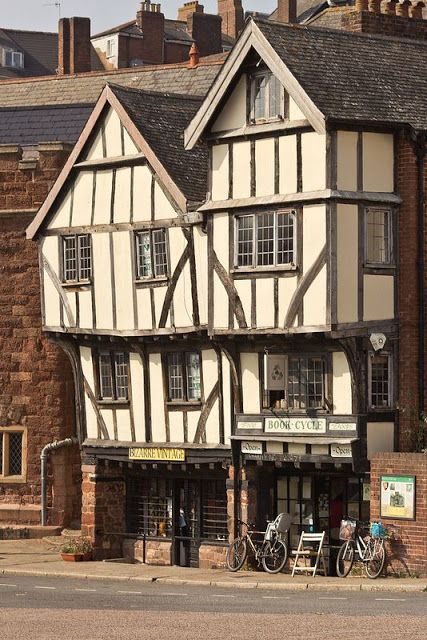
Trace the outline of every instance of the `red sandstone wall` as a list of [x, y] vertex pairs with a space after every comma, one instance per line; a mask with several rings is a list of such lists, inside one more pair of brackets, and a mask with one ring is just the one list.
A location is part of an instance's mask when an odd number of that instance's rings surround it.
[[385, 527], [391, 525], [396, 537], [396, 542], [391, 544], [388, 550], [390, 564], [388, 569], [396, 574], [427, 576], [427, 454], [378, 453], [371, 462], [371, 520], [380, 519], [380, 475], [416, 475], [416, 521], [383, 519]]

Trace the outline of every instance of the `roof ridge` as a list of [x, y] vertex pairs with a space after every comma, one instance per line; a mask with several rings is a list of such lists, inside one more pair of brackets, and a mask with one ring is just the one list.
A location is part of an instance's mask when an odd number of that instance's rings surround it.
[[110, 82], [107, 82], [107, 86], [111, 87], [113, 89], [130, 93], [140, 94], [153, 96], [155, 97], [160, 96], [173, 99], [188, 100], [186, 101], [200, 102], [203, 100], [203, 96], [198, 96], [192, 95], [150, 90], [143, 89], [132, 87], [125, 86]]
[[58, 32], [51, 32], [34, 30], [26, 29], [21, 29], [10, 27], [1, 27], [1, 31], [7, 32], [11, 31], [16, 33], [20, 33], [37, 34], [58, 36]]

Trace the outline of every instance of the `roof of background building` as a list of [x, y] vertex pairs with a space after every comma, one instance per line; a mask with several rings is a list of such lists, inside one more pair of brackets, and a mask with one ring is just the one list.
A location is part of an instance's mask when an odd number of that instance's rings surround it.
[[110, 87], [136, 126], [178, 187], [187, 199], [194, 202], [205, 200], [206, 196], [208, 161], [207, 149], [201, 146], [189, 151], [184, 150], [184, 131], [202, 103], [202, 97], [143, 91], [109, 84]]

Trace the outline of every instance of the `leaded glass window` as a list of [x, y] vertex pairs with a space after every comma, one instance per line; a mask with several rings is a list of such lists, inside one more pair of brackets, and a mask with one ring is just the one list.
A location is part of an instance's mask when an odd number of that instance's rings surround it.
[[166, 232], [164, 229], [139, 232], [136, 233], [136, 270], [138, 279], [163, 277], [167, 275], [168, 269], [167, 249], [166, 238]]
[[392, 403], [391, 365], [391, 358], [389, 354], [371, 354], [369, 362], [369, 382], [370, 404], [371, 408], [389, 408]]
[[287, 114], [286, 95], [283, 87], [278, 79], [270, 72], [267, 71], [254, 74], [251, 80], [251, 120], [255, 122], [262, 120], [272, 120], [278, 118], [284, 118]]
[[127, 400], [129, 397], [129, 361], [128, 354], [123, 352], [101, 352], [99, 355], [99, 382], [100, 398], [103, 400]]
[[259, 267], [293, 265], [296, 260], [296, 215], [294, 211], [280, 211], [246, 215], [236, 217], [236, 247], [235, 266], [252, 268]]
[[372, 208], [368, 208], [365, 213], [366, 237], [366, 262], [376, 264], [390, 264], [392, 256], [391, 245], [391, 211], [386, 209]]
[[63, 237], [63, 278], [65, 282], [78, 282], [90, 280], [92, 273], [92, 252], [91, 239], [89, 234], [81, 234], [79, 235], [71, 235]]
[[197, 352], [174, 352], [167, 355], [168, 379], [168, 393], [169, 401], [200, 401], [201, 397], [201, 384], [200, 357]]

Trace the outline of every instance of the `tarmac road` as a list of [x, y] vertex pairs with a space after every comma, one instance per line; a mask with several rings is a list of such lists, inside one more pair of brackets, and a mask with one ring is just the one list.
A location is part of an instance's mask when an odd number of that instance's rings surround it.
[[170, 640], [176, 638], [187, 640], [235, 639], [258, 640], [264, 637], [268, 640], [314, 638], [318, 640], [348, 640], [374, 637], [401, 640], [427, 640], [427, 593], [301, 592], [280, 592], [273, 590], [235, 590], [189, 585], [134, 584], [123, 581], [79, 580], [70, 578], [12, 577], [0, 576], [0, 640], [106, 640], [146, 640]]

